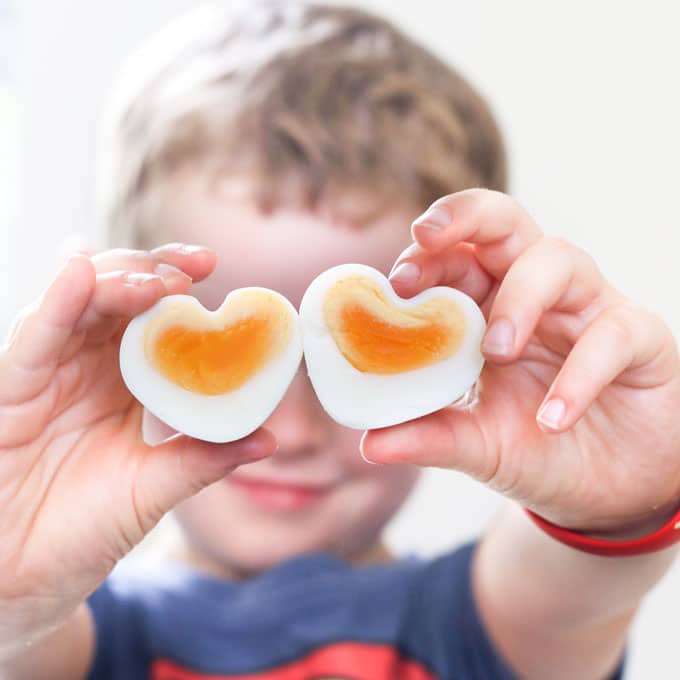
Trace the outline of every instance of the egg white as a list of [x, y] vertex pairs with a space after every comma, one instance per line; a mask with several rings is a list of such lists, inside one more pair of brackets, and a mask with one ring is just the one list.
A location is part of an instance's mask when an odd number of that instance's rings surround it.
[[[446, 287], [434, 287], [410, 299], [399, 298], [382, 272], [365, 265], [348, 264], [334, 267], [320, 274], [308, 288], [302, 300], [300, 310], [304, 341], [304, 354], [310, 380], [324, 409], [338, 424], [357, 429], [373, 429], [390, 426], [432, 413], [453, 403], [468, 392], [477, 380], [484, 363], [480, 348], [486, 325], [484, 317], [474, 300], [460, 291]], [[367, 277], [376, 282], [386, 301], [396, 307], [407, 309], [418, 306], [429, 299], [445, 297], [456, 303], [463, 311], [466, 321], [466, 329], [459, 350], [449, 358], [425, 367], [397, 374], [383, 375], [365, 373], [358, 370], [342, 355], [324, 320], [324, 298], [329, 288], [339, 280], [351, 276]]]
[[[300, 364], [303, 348], [301, 328], [297, 311], [285, 297], [269, 289], [252, 287], [235, 290], [229, 293], [218, 310], [207, 311], [195, 297], [184, 295], [165, 296], [154, 306], [131, 321], [122, 338], [120, 349], [120, 367], [123, 380], [132, 394], [155, 416], [177, 431], [198, 439], [218, 443], [223, 443], [241, 439], [256, 430], [272, 413], [284, 395]], [[241, 293], [254, 291], [266, 293], [281, 300], [290, 318], [290, 334], [288, 342], [280, 353], [254, 374], [251, 379], [235, 390], [217, 395], [207, 395], [191, 392], [165, 377], [147, 359], [144, 349], [145, 328], [164, 307], [180, 302], [198, 309], [207, 317], [220, 316], [222, 309]]]

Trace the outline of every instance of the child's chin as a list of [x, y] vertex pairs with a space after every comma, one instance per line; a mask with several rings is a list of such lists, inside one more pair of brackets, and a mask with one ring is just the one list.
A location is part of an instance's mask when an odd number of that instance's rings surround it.
[[278, 565], [306, 554], [317, 552], [328, 552], [321, 547], [315, 548], [311, 546], [305, 549], [294, 549], [290, 546], [280, 545], [278, 546], [270, 546], [266, 549], [259, 545], [259, 550], [239, 550], [238, 554], [230, 555], [231, 569], [246, 578], [253, 577], [259, 574], [270, 570]]

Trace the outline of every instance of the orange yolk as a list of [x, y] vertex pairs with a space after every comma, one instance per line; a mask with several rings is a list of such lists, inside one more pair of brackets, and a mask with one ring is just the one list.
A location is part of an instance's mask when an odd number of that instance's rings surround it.
[[167, 378], [189, 391], [206, 395], [216, 395], [235, 390], [242, 386], [269, 360], [272, 353], [272, 324], [268, 318], [248, 317], [220, 330], [197, 330], [175, 325], [162, 331], [153, 344], [153, 358], [157, 369]]
[[340, 315], [340, 334], [343, 340], [342, 354], [359, 371], [377, 374], [395, 374], [417, 369], [437, 362], [450, 356], [455, 343], [454, 330], [444, 324], [425, 320], [417, 326], [406, 327], [398, 326], [373, 315], [370, 311], [360, 305], [350, 304], [343, 308]]

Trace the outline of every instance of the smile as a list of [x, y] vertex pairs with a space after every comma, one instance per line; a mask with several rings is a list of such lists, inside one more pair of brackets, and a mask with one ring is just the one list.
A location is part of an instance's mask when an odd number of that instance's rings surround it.
[[250, 501], [264, 508], [274, 510], [297, 510], [305, 508], [318, 502], [329, 495], [333, 489], [332, 485], [295, 484], [267, 481], [235, 475], [231, 475], [225, 479]]

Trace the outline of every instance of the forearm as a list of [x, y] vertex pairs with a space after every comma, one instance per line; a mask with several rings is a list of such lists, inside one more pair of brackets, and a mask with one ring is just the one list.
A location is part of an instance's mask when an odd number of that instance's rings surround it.
[[648, 555], [625, 558], [604, 558], [582, 553], [556, 542], [535, 526], [518, 506], [509, 504], [486, 534], [477, 553], [473, 572], [474, 587], [483, 620], [498, 648], [523, 680], [542, 680], [548, 676], [553, 680], [604, 680], [615, 668], [623, 648], [630, 623], [642, 598], [667, 570], [677, 551], [672, 549]]
[[6, 647], [0, 657], [0, 679], [5, 680], [81, 680], [86, 677], [92, 658], [94, 647], [94, 625], [90, 611], [84, 602], [73, 613], [57, 630], [38, 640], [22, 642], [12, 648]]

